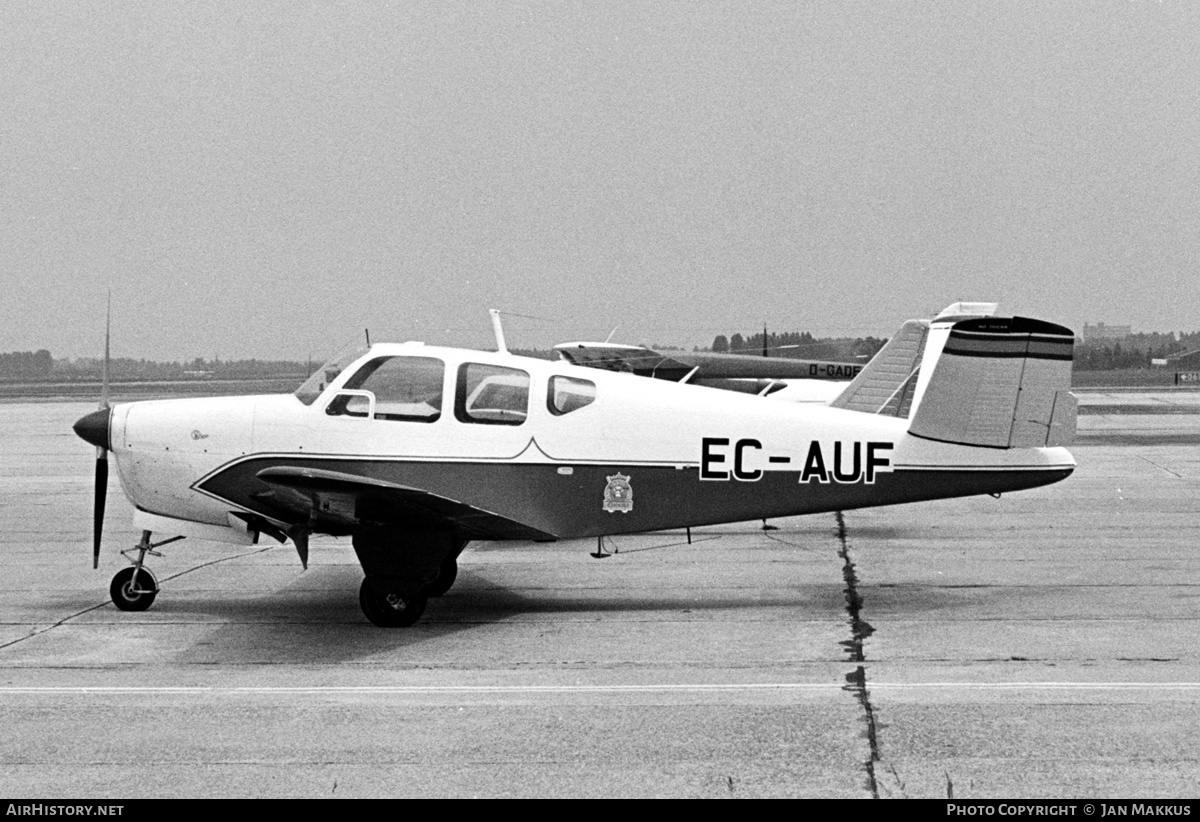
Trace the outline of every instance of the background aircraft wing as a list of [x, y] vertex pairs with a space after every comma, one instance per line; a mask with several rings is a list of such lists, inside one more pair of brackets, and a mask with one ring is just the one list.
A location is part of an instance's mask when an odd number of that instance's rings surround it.
[[674, 381], [688, 377], [690, 383], [735, 390], [746, 390], [742, 387], [718, 383], [733, 380], [787, 380], [792, 379], [849, 381], [863, 369], [860, 364], [799, 359], [786, 356], [765, 357], [760, 355], [675, 351], [667, 354], [642, 346], [589, 342], [573, 342], [554, 346], [561, 358], [578, 365], [622, 371]]
[[410, 526], [414, 528], [449, 527], [464, 538], [498, 540], [505, 539], [554, 540], [556, 536], [503, 516], [427, 491], [377, 479], [340, 472], [306, 467], [276, 466], [257, 471], [257, 478], [273, 488], [269, 500], [259, 497], [258, 501], [290, 513], [297, 524], [319, 522], [334, 530], [351, 528], [360, 524], [385, 524]]
[[694, 366], [644, 346], [592, 342], [574, 342], [556, 345], [555, 349], [561, 358], [577, 365], [654, 376], [660, 371], [688, 373]]

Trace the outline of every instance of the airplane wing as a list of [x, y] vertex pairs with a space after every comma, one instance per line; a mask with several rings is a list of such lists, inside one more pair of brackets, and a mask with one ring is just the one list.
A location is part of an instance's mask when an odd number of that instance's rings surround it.
[[523, 539], [545, 541], [557, 539], [554, 535], [468, 504], [422, 490], [378, 479], [322, 469], [290, 466], [276, 466], [257, 471], [257, 478], [272, 488], [269, 498], [258, 497], [259, 502], [301, 517], [300, 522], [319, 521], [337, 526], [350, 527], [366, 522], [378, 524], [402, 524], [417, 528], [450, 526], [464, 537], [479, 540]]
[[671, 372], [667, 379], [677, 379], [676, 372], [681, 377], [687, 374], [694, 366], [644, 346], [591, 342], [572, 342], [554, 346], [561, 358], [578, 365], [608, 370], [628, 372], [646, 376], [658, 376], [660, 372]]

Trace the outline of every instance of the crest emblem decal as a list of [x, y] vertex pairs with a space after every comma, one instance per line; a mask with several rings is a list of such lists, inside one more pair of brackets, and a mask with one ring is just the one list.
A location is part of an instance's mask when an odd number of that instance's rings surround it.
[[607, 477], [608, 482], [604, 492], [603, 510], [610, 512], [619, 511], [626, 514], [633, 509], [633, 495], [629, 476], [618, 474]]

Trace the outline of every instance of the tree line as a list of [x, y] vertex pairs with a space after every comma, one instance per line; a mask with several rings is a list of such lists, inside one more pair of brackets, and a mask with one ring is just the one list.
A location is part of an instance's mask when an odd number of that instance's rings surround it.
[[[1093, 371], [1147, 369], [1152, 367], [1152, 359], [1160, 360], [1200, 350], [1200, 333], [1137, 333], [1118, 340], [1075, 340], [1074, 366], [1077, 371]], [[816, 338], [808, 332], [772, 333], [766, 334], [766, 349], [769, 356], [856, 362], [866, 361], [887, 343], [887, 338], [864, 337], [858, 338]], [[710, 350], [714, 352], [759, 355], [763, 353], [764, 333], [716, 335]]]
[[854, 338], [815, 338], [810, 332], [798, 332], [768, 333], [758, 332], [745, 336], [737, 332], [729, 337], [717, 335], [714, 339], [710, 350], [715, 353], [762, 355], [765, 347], [768, 356], [849, 362], [865, 362], [887, 343], [887, 338], [864, 337]]
[[0, 354], [0, 377], [12, 380], [34, 380], [45, 379], [52, 372], [54, 363], [51, 353], [44, 348], [35, 352], [13, 352]]
[[1153, 359], [1169, 359], [1174, 356], [1200, 350], [1200, 332], [1182, 333], [1177, 334], [1171, 333], [1144, 333], [1134, 334], [1118, 340], [1098, 340], [1084, 341], [1077, 339], [1075, 349], [1075, 369], [1081, 371], [1125, 370], [1151, 368]]
[[[307, 377], [319, 364], [281, 360], [209, 360], [198, 358], [183, 362], [158, 362], [144, 359], [112, 358], [109, 363], [109, 378], [113, 381], [169, 381], [195, 379], [247, 379], [281, 377]], [[101, 358], [54, 359], [48, 350], [43, 349], [36, 352], [16, 352], [0, 354], [0, 380], [14, 382], [35, 381], [88, 382], [102, 380], [104, 366]]]

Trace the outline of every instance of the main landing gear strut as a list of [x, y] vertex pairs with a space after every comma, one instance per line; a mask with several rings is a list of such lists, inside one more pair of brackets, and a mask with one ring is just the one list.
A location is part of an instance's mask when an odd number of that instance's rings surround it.
[[[360, 587], [360, 607], [370, 622], [380, 627], [408, 627], [416, 623], [424, 613], [429, 598], [442, 596], [450, 589], [457, 577], [457, 552], [443, 558], [437, 576], [417, 591], [413, 591], [412, 586], [390, 584], [380, 579], [365, 578]], [[467, 542], [463, 541], [458, 549], [459, 553]]]
[[[110, 596], [117, 608], [123, 611], [142, 611], [148, 609], [153, 602], [159, 590], [157, 580], [151, 571], [143, 566], [147, 554], [158, 557], [163, 555], [154, 550], [163, 545], [183, 539], [182, 535], [151, 544], [151, 531], [144, 529], [140, 542], [135, 547], [120, 552], [132, 562], [132, 567], [121, 570], [114, 577], [110, 586]], [[138, 553], [136, 559], [131, 556], [134, 552]]]
[[443, 595], [453, 584], [457, 575], [457, 559], [468, 541], [454, 538], [449, 532], [424, 531], [379, 527], [362, 528], [353, 535], [353, 546], [364, 570], [365, 578], [361, 584], [359, 598], [362, 611], [369, 621], [379, 627], [407, 627], [416, 623], [424, 613], [429, 598]]

